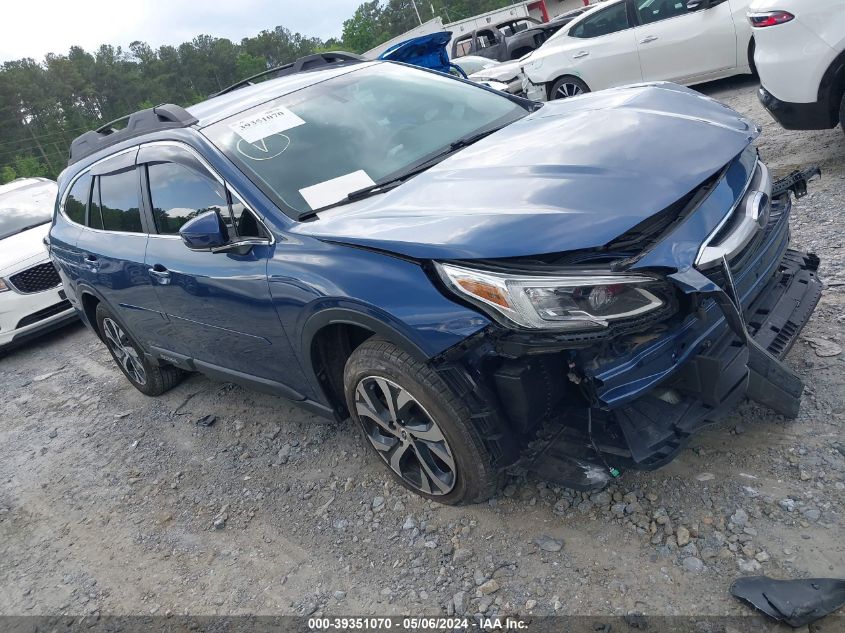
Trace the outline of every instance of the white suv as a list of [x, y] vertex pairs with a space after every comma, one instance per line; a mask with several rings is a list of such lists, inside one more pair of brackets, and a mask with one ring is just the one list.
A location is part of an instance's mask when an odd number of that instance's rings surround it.
[[761, 82], [759, 97], [764, 106], [781, 125], [788, 129], [828, 129], [840, 123], [845, 127], [845, 0], [753, 0], [749, 7], [748, 17], [753, 29], [756, 44], [755, 61]]
[[44, 242], [49, 230], [57, 194], [57, 183], [44, 178], [17, 179], [0, 187], [0, 353], [12, 345], [77, 318], [76, 313], [63, 292], [59, 275], [50, 260]]

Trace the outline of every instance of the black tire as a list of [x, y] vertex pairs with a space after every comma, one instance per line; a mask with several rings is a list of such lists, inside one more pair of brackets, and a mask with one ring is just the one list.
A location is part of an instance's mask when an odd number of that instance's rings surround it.
[[558, 79], [553, 85], [549, 94], [549, 99], [552, 100], [567, 98], [590, 92], [589, 86], [579, 78], [569, 75]]
[[[492, 466], [492, 457], [471, 422], [469, 409], [448, 387], [434, 371], [389, 342], [378, 338], [371, 338], [354, 350], [346, 364], [344, 372], [344, 388], [346, 401], [351, 415], [361, 426], [369, 443], [395, 477], [403, 486], [424, 497], [445, 504], [455, 505], [481, 502], [494, 495], [502, 483], [503, 475]], [[391, 466], [397, 456], [402, 474]], [[387, 405], [386, 388], [391, 394], [392, 409]], [[392, 425], [389, 419], [391, 411], [398, 411]], [[368, 415], [367, 410], [385, 415]], [[384, 448], [376, 448], [376, 441]]]
[[184, 378], [184, 372], [176, 367], [153, 364], [122, 323], [107, 307], [100, 303], [96, 309], [96, 320], [99, 333], [116, 363], [131, 384], [142, 393], [149, 396], [158, 396], [173, 388]]
[[839, 116], [840, 122], [843, 132], [845, 132], [845, 93], [843, 93], [842, 99], [840, 105]]

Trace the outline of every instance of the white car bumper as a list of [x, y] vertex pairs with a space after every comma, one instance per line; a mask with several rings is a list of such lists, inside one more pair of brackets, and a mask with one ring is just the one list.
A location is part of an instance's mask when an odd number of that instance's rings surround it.
[[0, 348], [23, 340], [77, 318], [76, 311], [66, 298], [60, 284], [56, 285], [49, 274], [38, 274], [42, 271], [50, 272], [45, 268], [40, 268], [47, 264], [52, 265], [47, 258], [23, 270], [4, 276], [3, 280], [10, 289], [0, 293]]
[[525, 97], [533, 101], [540, 102], [544, 102], [548, 100], [548, 94], [544, 84], [534, 84], [522, 73], [522, 90]]

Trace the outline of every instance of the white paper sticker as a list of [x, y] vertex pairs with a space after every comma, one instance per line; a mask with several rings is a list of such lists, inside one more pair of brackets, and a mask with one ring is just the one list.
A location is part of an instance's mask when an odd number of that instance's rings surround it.
[[255, 143], [270, 136], [304, 124], [304, 120], [288, 109], [283, 106], [279, 106], [241, 119], [229, 125], [232, 130], [249, 143]]
[[373, 180], [362, 169], [349, 174], [325, 181], [299, 190], [299, 192], [312, 209], [318, 209], [337, 202], [343, 199], [350, 193], [375, 184]]

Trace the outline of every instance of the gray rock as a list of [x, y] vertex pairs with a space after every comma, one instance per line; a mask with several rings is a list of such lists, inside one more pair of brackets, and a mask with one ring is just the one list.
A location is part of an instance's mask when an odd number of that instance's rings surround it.
[[821, 515], [819, 510], [811, 507], [806, 509], [802, 511], [802, 515], [809, 521], [813, 522], [818, 521]]
[[492, 579], [480, 585], [479, 589], [483, 595], [488, 595], [494, 593], [500, 589], [500, 585], [496, 579]]
[[564, 541], [552, 538], [551, 536], [545, 535], [541, 535], [535, 539], [535, 543], [541, 550], [549, 552], [558, 552], [564, 547]]
[[731, 523], [739, 527], [745, 527], [748, 523], [749, 518], [747, 513], [743, 509], [739, 508], [730, 518]]
[[463, 591], [459, 591], [454, 594], [452, 598], [452, 604], [453, 604], [455, 613], [459, 615], [464, 615], [466, 611], [466, 593]]
[[747, 560], [741, 559], [737, 560], [738, 569], [743, 573], [754, 573], [758, 572], [761, 568], [760, 564], [757, 560], [753, 559]]
[[793, 512], [796, 506], [796, 502], [790, 498], [784, 498], [779, 501], [778, 504], [782, 509], [788, 512]]
[[383, 508], [385, 503], [385, 500], [383, 496], [378, 496], [373, 499], [372, 504], [372, 509], [375, 511], [379, 510]]
[[56, 428], [54, 428], [48, 433], [48, 437], [51, 439], [56, 438], [58, 434], [58, 432]]
[[346, 591], [337, 590], [333, 592], [333, 594], [334, 598], [339, 601], [343, 600], [346, 596]]
[[411, 530], [417, 527], [417, 522], [414, 517], [409, 515], [403, 524], [402, 529], [405, 530]]
[[453, 554], [452, 560], [453, 564], [457, 565], [462, 564], [466, 562], [472, 558], [474, 554], [473, 554], [472, 550], [465, 548], [457, 548]]
[[682, 525], [677, 527], [676, 534], [677, 542], [680, 547], [687, 545], [690, 541], [690, 534], [689, 529]]
[[698, 558], [690, 556], [683, 559], [682, 563], [682, 567], [687, 571], [691, 573], [700, 573], [704, 571], [705, 567], [703, 562]]

